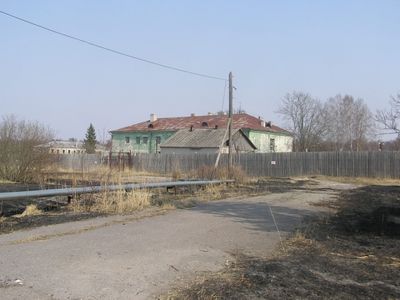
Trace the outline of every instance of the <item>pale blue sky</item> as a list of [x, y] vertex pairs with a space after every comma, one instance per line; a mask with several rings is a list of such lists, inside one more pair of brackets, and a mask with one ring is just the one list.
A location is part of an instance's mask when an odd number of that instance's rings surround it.
[[[232, 70], [236, 87], [235, 106], [283, 126], [280, 116], [275, 113], [285, 93], [295, 90], [305, 91], [322, 100], [340, 93], [363, 98], [372, 110], [386, 108], [390, 96], [400, 91], [399, 73], [400, 67], [400, 1], [258, 1], [254, 0], [244, 1], [161, 1], [32, 1], [0, 0], [0, 9], [43, 25], [96, 43], [141, 57], [203, 73], [224, 77]], [[154, 112], [160, 117], [188, 115], [192, 113], [204, 114], [221, 110], [224, 82], [196, 77], [160, 68], [113, 54], [43, 31], [0, 14], [0, 115], [13, 113], [22, 118], [39, 121], [52, 127], [60, 138], [76, 137], [82, 138], [90, 122], [94, 124], [100, 139], [106, 131], [145, 120]]]

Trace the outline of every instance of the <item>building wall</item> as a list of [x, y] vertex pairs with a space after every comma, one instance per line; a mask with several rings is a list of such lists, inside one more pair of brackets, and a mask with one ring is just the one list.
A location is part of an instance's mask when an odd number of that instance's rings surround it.
[[[292, 147], [293, 139], [290, 135], [286, 135], [269, 132], [258, 131], [250, 130], [244, 130], [244, 132], [257, 148], [256, 152], [266, 153], [269, 152], [292, 152]], [[272, 147], [274, 143], [275, 147]]]
[[253, 147], [250, 145], [248, 141], [240, 131], [239, 131], [232, 137], [233, 145], [233, 151], [235, 151], [243, 153], [249, 152], [253, 152], [255, 151]]
[[[160, 147], [155, 144], [158, 136], [160, 139], [160, 143], [162, 143], [174, 134], [175, 131], [154, 131], [150, 132], [142, 132], [112, 133], [112, 151], [115, 152], [148, 153], [153, 153], [160, 152]], [[256, 152], [292, 152], [292, 148], [293, 138], [289, 135], [278, 134], [269, 132], [257, 131], [247, 129], [243, 131], [246, 135], [253, 143], [257, 147]], [[275, 139], [275, 147], [274, 151], [271, 151], [271, 140]], [[136, 138], [140, 138], [140, 144], [137, 145]], [[143, 138], [147, 138], [147, 144], [143, 143]], [[129, 143], [126, 142], [126, 138], [129, 138]]]
[[[157, 138], [159, 138], [161, 143], [162, 143], [176, 132], [172, 131], [162, 131], [158, 132], [152, 131], [154, 132], [138, 132], [116, 133], [112, 133], [112, 152], [120, 152], [143, 153], [155, 153], [160, 151], [159, 145], [157, 145]], [[140, 139], [140, 144], [137, 143], [137, 139]], [[145, 143], [145, 138], [147, 138], [147, 143]]]
[[80, 154], [85, 153], [85, 149], [77, 148], [58, 147], [52, 147], [50, 148], [49, 149], [49, 153], [54, 154]]
[[[218, 153], [219, 148], [197, 148], [169, 147], [165, 147], [167, 148], [162, 148], [162, 154], [207, 154]], [[224, 147], [222, 151], [222, 153], [227, 153], [228, 151], [228, 147]]]

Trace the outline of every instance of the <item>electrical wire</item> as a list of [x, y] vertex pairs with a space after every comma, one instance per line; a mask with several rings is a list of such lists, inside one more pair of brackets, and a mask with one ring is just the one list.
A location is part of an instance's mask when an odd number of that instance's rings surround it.
[[226, 83], [227, 79], [225, 78], [219, 77], [202, 73], [200, 73], [173, 66], [161, 63], [151, 60], [143, 58], [126, 53], [92, 42], [70, 35], [45, 26], [41, 25], [20, 17], [14, 15], [1, 10], [0, 9], [0, 13], [7, 16], [20, 21], [52, 33], [92, 46], [112, 53], [124, 56], [129, 58], [160, 67], [192, 75], [206, 78], [225, 81]]

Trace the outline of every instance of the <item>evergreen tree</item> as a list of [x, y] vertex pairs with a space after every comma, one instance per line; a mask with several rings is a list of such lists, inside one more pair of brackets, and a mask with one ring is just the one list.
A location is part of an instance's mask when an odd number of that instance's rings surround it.
[[86, 151], [86, 153], [91, 154], [95, 153], [96, 143], [96, 135], [95, 130], [91, 122], [90, 125], [87, 131], [84, 142], [84, 147]]

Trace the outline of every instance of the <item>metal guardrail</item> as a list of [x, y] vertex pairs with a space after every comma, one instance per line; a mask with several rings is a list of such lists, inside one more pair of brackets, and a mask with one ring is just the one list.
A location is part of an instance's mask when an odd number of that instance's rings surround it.
[[79, 194], [90, 193], [94, 193], [106, 191], [124, 190], [145, 189], [168, 187], [188, 186], [199, 185], [205, 185], [225, 183], [233, 183], [234, 180], [205, 180], [201, 181], [178, 181], [162, 182], [152, 183], [130, 184], [113, 185], [103, 186], [94, 186], [71, 188], [54, 189], [38, 190], [29, 191], [9, 192], [4, 192], [0, 193], [0, 200], [13, 200], [27, 198], [49, 197], [52, 196], [71, 196]]

